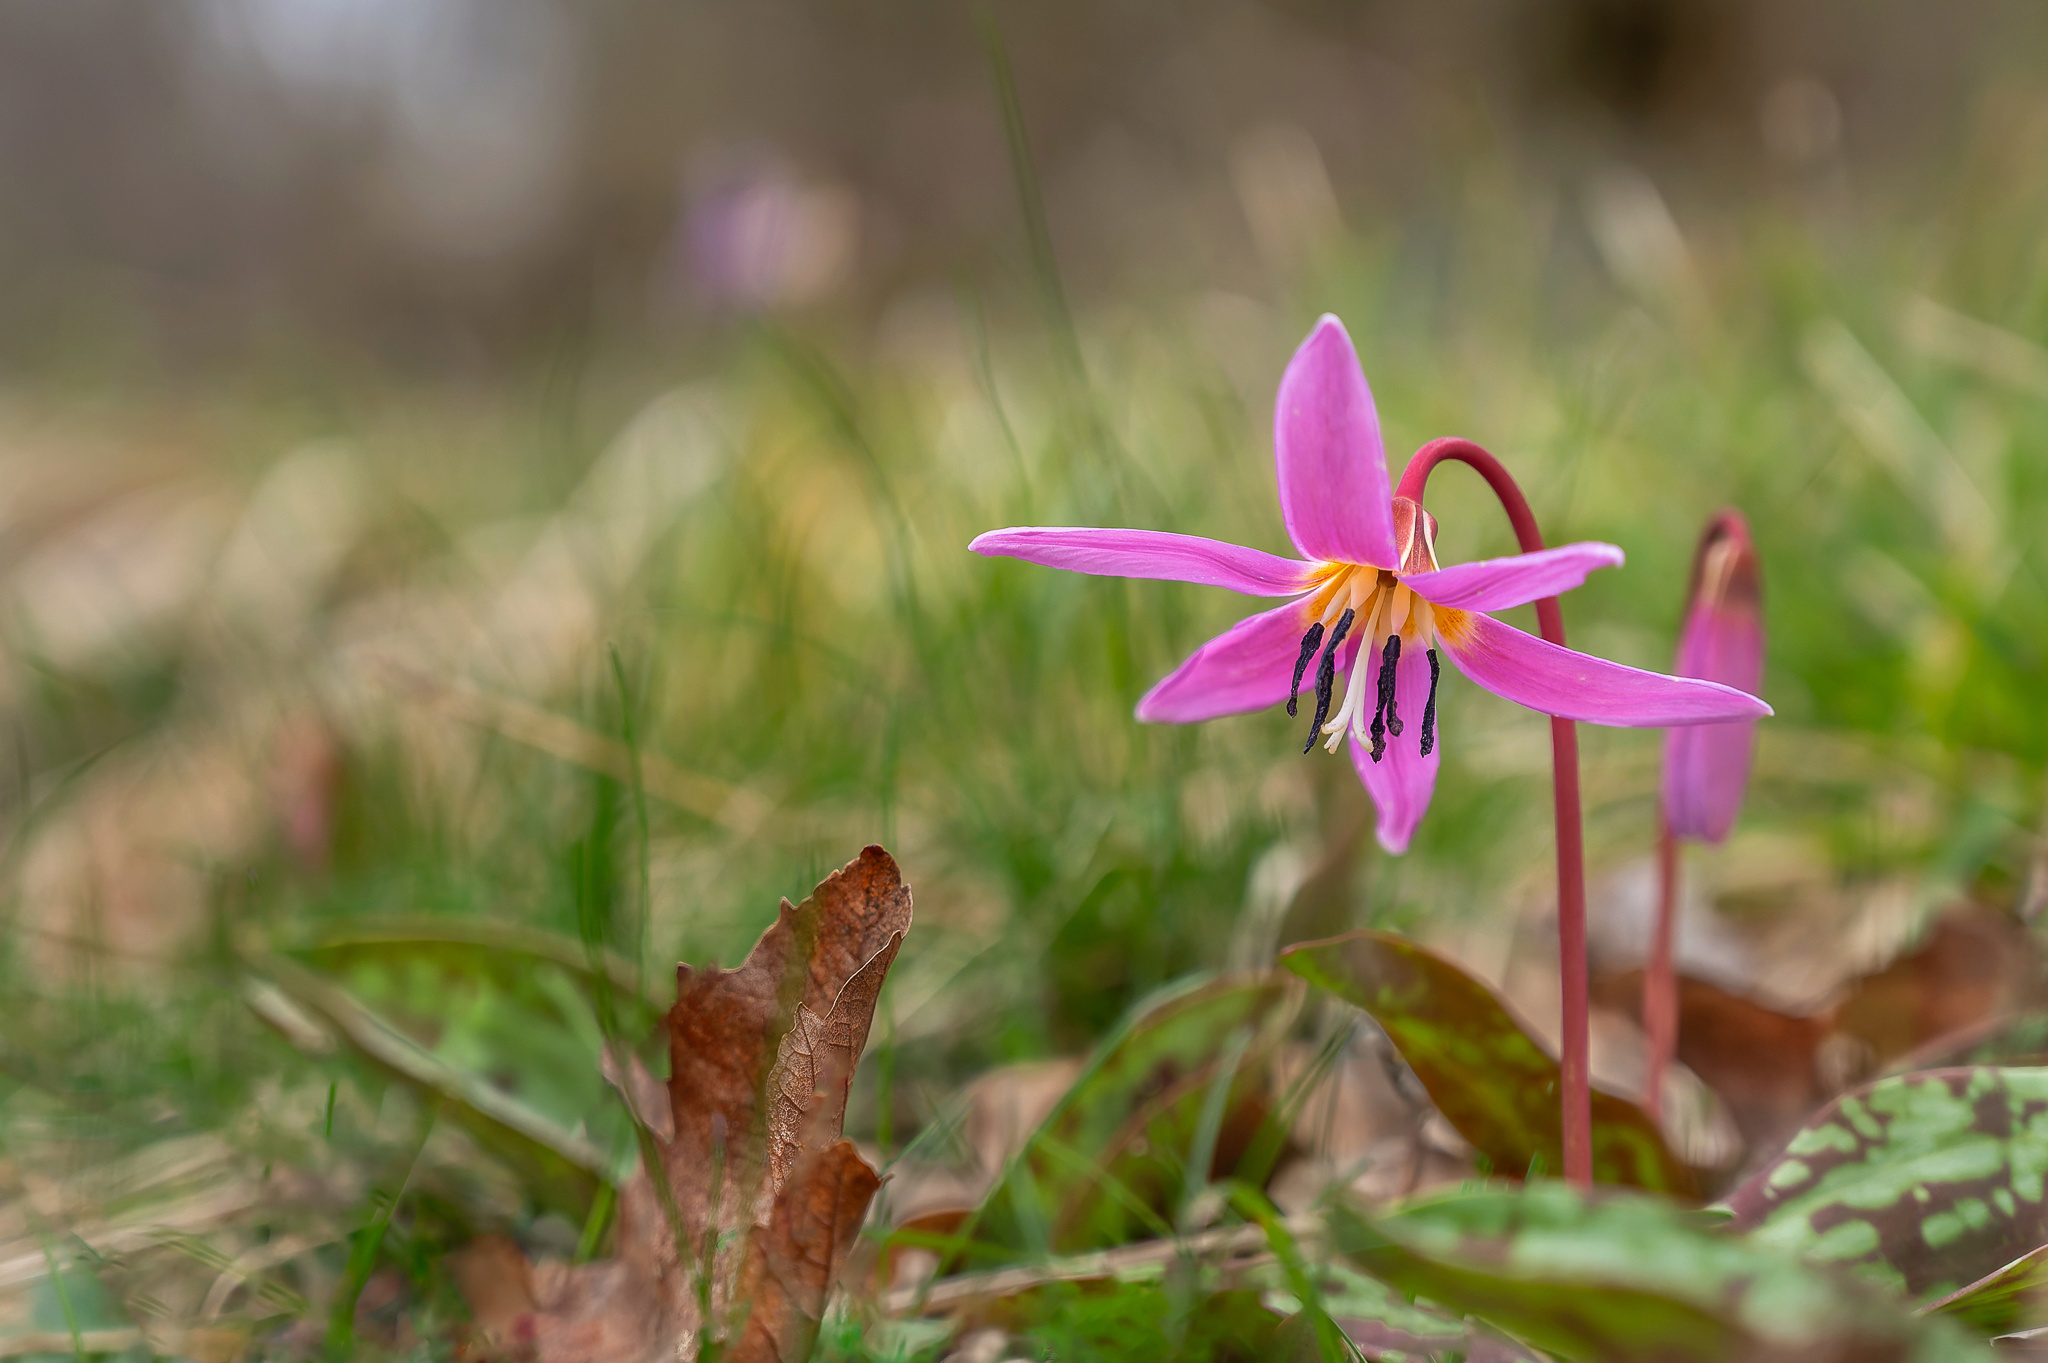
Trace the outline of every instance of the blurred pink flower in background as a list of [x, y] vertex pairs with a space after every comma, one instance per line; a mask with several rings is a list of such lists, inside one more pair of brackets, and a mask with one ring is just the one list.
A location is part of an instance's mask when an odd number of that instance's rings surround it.
[[690, 294], [725, 310], [758, 311], [809, 304], [831, 296], [851, 274], [859, 253], [861, 210], [857, 194], [842, 185], [805, 183], [773, 158], [755, 156], [702, 177], [687, 193], [679, 249]]
[[[1670, 729], [1666, 736], [1657, 851], [1658, 898], [1644, 977], [1643, 1017], [1648, 1046], [1645, 1087], [1646, 1107], [1653, 1117], [1662, 1117], [1665, 1074], [1676, 1052], [1679, 1024], [1678, 986], [1673, 954], [1682, 838], [1719, 844], [1727, 836], [1743, 802], [1757, 730], [1753, 718]], [[1765, 650], [1759, 561], [1744, 517], [1726, 508], [1707, 521], [1694, 555], [1676, 664], [1679, 673], [1752, 692], [1760, 691]]]
[[[1758, 559], [1745, 519], [1735, 510], [1722, 510], [1707, 524], [1696, 551], [1675, 670], [1680, 675], [1708, 680], [1754, 694], [1761, 691], [1765, 647]], [[1662, 800], [1672, 834], [1716, 844], [1726, 838], [1743, 801], [1755, 746], [1756, 726], [1754, 719], [1671, 729], [1666, 737]]]

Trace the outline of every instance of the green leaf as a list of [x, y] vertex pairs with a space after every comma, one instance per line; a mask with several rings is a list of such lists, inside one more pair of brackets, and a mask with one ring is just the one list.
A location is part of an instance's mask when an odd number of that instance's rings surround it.
[[2048, 1324], [2042, 1313], [2043, 1298], [2048, 1295], [2048, 1246], [2044, 1246], [1929, 1304], [1924, 1310], [1949, 1316], [1988, 1336]]
[[561, 1131], [580, 1131], [614, 1172], [630, 1169], [638, 1156], [630, 1120], [601, 1075], [605, 1011], [625, 1035], [641, 1040], [642, 1059], [657, 1062], [659, 1010], [629, 989], [633, 968], [616, 957], [559, 934], [481, 919], [387, 918], [348, 923], [265, 954], [261, 942], [245, 942], [242, 954], [264, 972], [277, 960], [303, 969], [302, 978], [332, 986], [384, 1024], [403, 1033], [446, 1067], [482, 1081]]
[[1106, 1363], [1168, 1363], [1179, 1360], [1310, 1360], [1318, 1357], [1312, 1343], [1260, 1301], [1258, 1294], [1247, 1290], [1187, 1291], [1152, 1283], [1094, 1279], [1039, 1284], [992, 1303], [976, 1317], [1024, 1337], [1015, 1351], [1033, 1357]]
[[1922, 1072], [1886, 1079], [1838, 1099], [1794, 1135], [1784, 1152], [1725, 1200], [1735, 1219], [1757, 1242], [1799, 1252], [1808, 1259], [1852, 1267], [1864, 1276], [1925, 1300], [1948, 1294], [2048, 1242], [2048, 1069], [1973, 1067]]
[[[1362, 930], [1283, 951], [1280, 965], [1369, 1013], [1399, 1050], [1446, 1119], [1503, 1175], [1519, 1178], [1533, 1167], [1554, 1171], [1563, 1168], [1559, 1103], [1560, 1066], [1485, 985], [1413, 942], [1388, 933]], [[1595, 1089], [1592, 1096], [1594, 1177], [1598, 1181], [1693, 1197], [1699, 1193], [1696, 1175], [1671, 1152], [1648, 1114], [1627, 1099]]]
[[256, 960], [250, 964], [288, 997], [334, 1029], [358, 1055], [431, 1101], [445, 1104], [443, 1111], [524, 1175], [541, 1200], [555, 1207], [579, 1213], [589, 1205], [600, 1181], [616, 1182], [626, 1171], [621, 1160], [477, 1074], [449, 1063], [346, 991], [281, 955]]
[[[1144, 1000], [1099, 1047], [1075, 1083], [1020, 1152], [962, 1233], [976, 1242], [972, 1255], [979, 1262], [1002, 1261], [1024, 1250], [1069, 1253], [1160, 1233], [1188, 1184], [1187, 1153], [1200, 1142], [1213, 1082], [1227, 1053], [1239, 1051], [1213, 1148], [1215, 1164], [1230, 1172], [1238, 1156], [1259, 1144], [1253, 1137], [1265, 1115], [1263, 1063], [1284, 1034], [1300, 1003], [1300, 987], [1283, 975], [1270, 974], [1181, 983]], [[1196, 1180], [1206, 1180], [1211, 1170], [1192, 1171]]]
[[1312, 1276], [1297, 1239], [1277, 1209], [1261, 1191], [1241, 1184], [1230, 1190], [1232, 1205], [1261, 1229], [1284, 1276], [1292, 1301], [1291, 1317], [1300, 1322], [1305, 1331], [1314, 1335], [1324, 1358], [1346, 1358], [1350, 1352], [1344, 1333], [1328, 1312], [1316, 1274]]
[[497, 975], [527, 971], [538, 962], [560, 967], [594, 989], [600, 968], [610, 989], [643, 1002], [650, 1020], [666, 1010], [666, 1002], [645, 992], [633, 964], [612, 952], [594, 953], [579, 940], [546, 930], [495, 919], [462, 917], [366, 917], [356, 918], [279, 949], [329, 971], [340, 972], [360, 962], [433, 957], [463, 971], [484, 971]]
[[1338, 1249], [1367, 1272], [1455, 1314], [1474, 1316], [1558, 1358], [1603, 1363], [1717, 1363], [1729, 1359], [1776, 1363], [1823, 1358], [1945, 1361], [1988, 1358], [1947, 1321], [1917, 1316], [1866, 1286], [1713, 1229], [1711, 1219], [1658, 1199], [1610, 1191], [1590, 1198], [1558, 1182], [1476, 1188], [1425, 1201], [1375, 1223], [1343, 1207], [1334, 1212], [1330, 1231]]
[[[1340, 1259], [1315, 1264], [1314, 1273], [1320, 1288], [1320, 1306], [1339, 1330], [1370, 1359], [1462, 1359], [1464, 1363], [1540, 1363], [1536, 1354], [1472, 1321], [1419, 1305], [1406, 1293], [1362, 1273]], [[1299, 1287], [1290, 1281], [1285, 1289], [1268, 1291], [1263, 1300], [1283, 1312], [1305, 1305]], [[1254, 1270], [1246, 1278], [1256, 1280], [1260, 1275]]]
[[1052, 1242], [1063, 1250], [1120, 1244], [1141, 1236], [1171, 1236], [1176, 1215], [1209, 1183], [1213, 1172], [1228, 1178], [1251, 1162], [1247, 1158], [1272, 1111], [1263, 1064], [1278, 1036], [1267, 1028], [1258, 1055], [1245, 1055], [1256, 1039], [1247, 1024], [1225, 1042], [1225, 1053], [1149, 1097], [1096, 1155], [1085, 1159], [1060, 1143], [1057, 1133], [1047, 1133], [1048, 1149], [1060, 1149], [1075, 1177], [1052, 1225]]

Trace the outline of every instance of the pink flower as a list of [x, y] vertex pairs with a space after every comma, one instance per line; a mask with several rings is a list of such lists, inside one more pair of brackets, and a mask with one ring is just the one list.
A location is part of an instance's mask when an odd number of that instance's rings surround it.
[[[1496, 621], [1489, 614], [1577, 587], [1594, 568], [1621, 564], [1623, 553], [1612, 545], [1588, 542], [1441, 569], [1434, 550], [1436, 522], [1413, 500], [1392, 497], [1374, 402], [1347, 334], [1336, 317], [1325, 315], [1298, 350], [1281, 381], [1275, 416], [1275, 449], [1282, 520], [1303, 561], [1201, 538], [1153, 531], [1032, 527], [991, 531], [973, 540], [971, 550], [1094, 574], [1186, 581], [1291, 600], [1242, 622], [1205, 644], [1139, 701], [1135, 715], [1145, 722], [1195, 722], [1287, 703], [1312, 689], [1317, 704], [1305, 753], [1322, 737], [1331, 752], [1349, 736], [1353, 763], [1378, 811], [1377, 836], [1388, 852], [1404, 852], [1432, 796], [1441, 754], [1438, 727], [1439, 646], [1463, 674], [1486, 689], [1546, 714], [1608, 725], [1658, 727], [1747, 719], [1770, 713], [1762, 701], [1726, 685], [1648, 673], [1561, 648]], [[1330, 713], [1340, 672], [1347, 689], [1334, 717]]]
[[[1760, 691], [1766, 642], [1761, 619], [1761, 571], [1745, 519], [1737, 512], [1727, 509], [1713, 518], [1704, 530], [1693, 563], [1686, 616], [1675, 667], [1681, 676], [1706, 679], [1748, 692]], [[1753, 756], [1756, 728], [1753, 717], [1673, 730], [1666, 737], [1663, 783], [1664, 811], [1673, 834], [1717, 844], [1725, 838], [1740, 808]]]

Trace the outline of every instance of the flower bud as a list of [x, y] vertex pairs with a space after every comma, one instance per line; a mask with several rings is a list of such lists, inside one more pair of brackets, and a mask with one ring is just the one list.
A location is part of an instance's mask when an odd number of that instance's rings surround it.
[[[1752, 694], [1760, 693], [1765, 646], [1759, 565], [1746, 521], [1737, 511], [1723, 509], [1705, 526], [1692, 566], [1687, 609], [1674, 671], [1679, 675], [1718, 682]], [[1726, 837], [1740, 808], [1752, 761], [1757, 723], [1752, 719], [1667, 729], [1663, 773], [1663, 806], [1672, 833], [1716, 844]]]

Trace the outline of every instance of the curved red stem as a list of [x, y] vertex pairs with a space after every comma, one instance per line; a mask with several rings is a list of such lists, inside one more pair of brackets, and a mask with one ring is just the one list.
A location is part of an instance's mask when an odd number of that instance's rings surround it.
[[[1583, 844], [1576, 725], [1570, 720], [1551, 718], [1562, 1012], [1560, 1041], [1562, 1082], [1561, 1127], [1565, 1178], [1584, 1188], [1592, 1184], [1588, 1001]], [[1425, 444], [1406, 465], [1396, 495], [1421, 503], [1430, 472], [1447, 459], [1469, 465], [1485, 479], [1505, 510], [1523, 552], [1541, 551], [1545, 544], [1533, 513], [1515, 481], [1495, 457], [1470, 440], [1443, 437]], [[1535, 602], [1541, 637], [1562, 648], [1565, 638], [1559, 601], [1553, 596]]]

